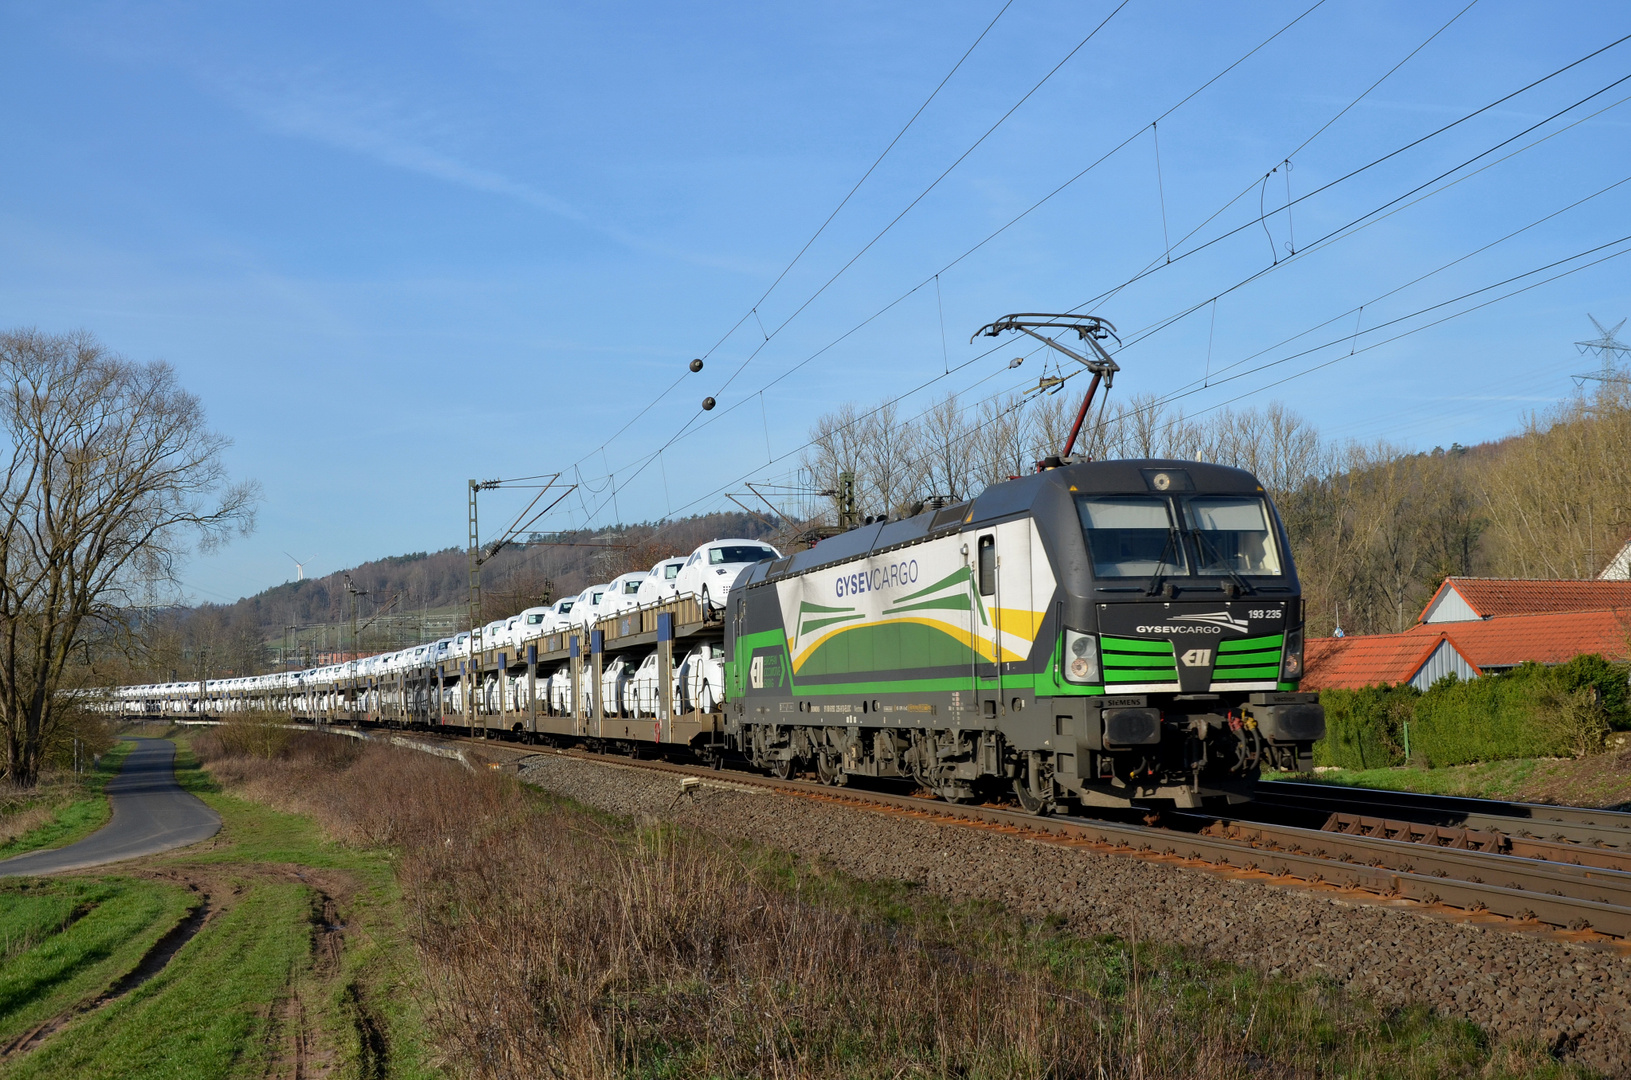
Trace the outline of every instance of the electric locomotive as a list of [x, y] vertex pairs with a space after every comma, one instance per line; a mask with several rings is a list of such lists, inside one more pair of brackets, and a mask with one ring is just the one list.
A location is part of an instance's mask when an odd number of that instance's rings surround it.
[[1302, 693], [1303, 617], [1299, 586], [1283, 524], [1262, 485], [1248, 471], [1199, 461], [1132, 460], [1064, 464], [994, 485], [970, 501], [849, 531], [792, 556], [758, 564], [730, 594], [725, 612], [726, 735], [754, 765], [781, 776], [808, 771], [835, 785], [857, 776], [909, 778], [950, 801], [1010, 792], [1032, 813], [1069, 803], [1113, 806], [1154, 800], [1191, 808], [1210, 798], [1244, 801], [1263, 767], [1305, 769], [1326, 725], [1316, 694]]

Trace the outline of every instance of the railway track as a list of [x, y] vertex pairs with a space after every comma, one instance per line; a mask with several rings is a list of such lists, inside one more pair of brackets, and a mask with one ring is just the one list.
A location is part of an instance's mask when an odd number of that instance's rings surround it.
[[1631, 813], [1596, 809], [1345, 787], [1289, 781], [1268, 781], [1257, 787], [1257, 802], [1263, 805], [1307, 809], [1380, 819], [1412, 821], [1448, 829], [1458, 829], [1504, 836], [1511, 839], [1590, 848], [1619, 848], [1631, 853]]
[[[999, 806], [950, 803], [936, 798], [762, 776], [758, 774], [564, 749], [547, 749], [543, 753], [766, 790], [854, 808], [907, 815], [921, 820], [977, 826], [1039, 840], [1231, 872], [1259, 872], [1300, 884], [1354, 890], [1385, 900], [1407, 900], [1476, 915], [1494, 915], [1532, 928], [1541, 926], [1631, 941], [1631, 865], [1598, 866], [1526, 854], [1447, 846], [1433, 840], [1390, 838], [1190, 812], [1168, 812], [1154, 825], [1076, 816], [1037, 816]], [[1551, 847], [1524, 847], [1525, 852], [1553, 851], [1558, 842]], [[1616, 860], [1631, 852], [1601, 853]], [[1569, 844], [1563, 855], [1580, 846]]]

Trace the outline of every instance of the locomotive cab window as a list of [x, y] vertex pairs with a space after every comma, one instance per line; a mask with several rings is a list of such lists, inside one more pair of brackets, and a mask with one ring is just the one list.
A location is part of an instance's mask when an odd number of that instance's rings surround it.
[[1195, 540], [1198, 575], [1246, 574], [1260, 576], [1279, 576], [1282, 571], [1266, 509], [1262, 499], [1250, 496], [1191, 496], [1184, 500], [1187, 525]]
[[988, 534], [980, 537], [978, 543], [978, 579], [979, 591], [982, 596], [994, 595], [996, 590], [996, 559], [994, 535]]
[[1188, 573], [1186, 556], [1173, 519], [1169, 500], [1161, 496], [1077, 496], [1077, 508], [1096, 578], [1149, 577], [1156, 574], [1183, 575]]

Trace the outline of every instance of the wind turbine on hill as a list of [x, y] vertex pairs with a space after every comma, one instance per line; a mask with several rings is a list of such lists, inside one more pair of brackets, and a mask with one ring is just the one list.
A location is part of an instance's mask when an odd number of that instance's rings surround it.
[[310, 561], [309, 557], [304, 560], [297, 559], [289, 553], [285, 551], [285, 555], [291, 559], [295, 565], [297, 573], [296, 582], [304, 580], [304, 567], [305, 563]]

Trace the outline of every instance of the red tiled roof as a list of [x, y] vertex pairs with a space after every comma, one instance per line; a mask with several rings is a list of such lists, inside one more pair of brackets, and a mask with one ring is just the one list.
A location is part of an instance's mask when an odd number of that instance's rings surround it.
[[1631, 581], [1510, 579], [1462, 577], [1450, 577], [1445, 580], [1423, 610], [1423, 617], [1444, 590], [1453, 588], [1479, 616], [1485, 618], [1510, 615], [1550, 612], [1574, 612], [1631, 606]]
[[1631, 654], [1631, 607], [1598, 610], [1498, 616], [1479, 621], [1418, 625], [1403, 633], [1308, 639], [1305, 646], [1305, 674], [1300, 686], [1311, 691], [1328, 688], [1354, 689], [1379, 684], [1396, 685], [1410, 680], [1445, 639], [1479, 672], [1531, 662], [1560, 665], [1583, 653], [1596, 653], [1621, 661]]
[[[1631, 637], [1631, 606], [1599, 610], [1558, 612], [1495, 617], [1476, 622], [1420, 624], [1404, 634], [1419, 639], [1447, 634], [1469, 661], [1479, 668], [1514, 666], [1526, 661], [1554, 664], [1563, 663], [1582, 653], [1599, 653], [1612, 659], [1625, 659]], [[1546, 584], [1623, 584], [1615, 583], [1541, 583]]]
[[[1299, 686], [1311, 690], [1332, 688], [1353, 689], [1382, 684], [1394, 685], [1409, 681], [1448, 635], [1437, 627], [1429, 627], [1430, 633], [1407, 632], [1400, 634], [1362, 635], [1339, 638], [1310, 638], [1305, 645], [1305, 674]], [[1478, 667], [1475, 661], [1468, 657], [1469, 662]]]

